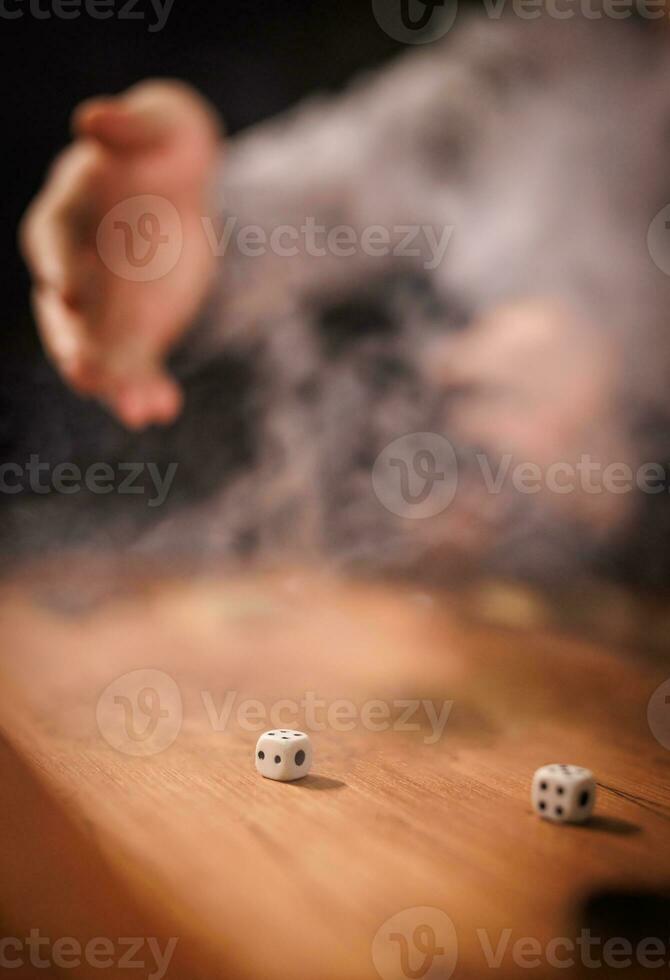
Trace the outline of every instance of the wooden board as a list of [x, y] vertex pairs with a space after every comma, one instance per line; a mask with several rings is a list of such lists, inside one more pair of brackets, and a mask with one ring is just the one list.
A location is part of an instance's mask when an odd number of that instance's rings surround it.
[[[530, 936], [543, 951], [529, 976], [579, 975], [580, 970], [553, 969], [545, 960], [551, 939], [577, 937], [592, 913], [634, 891], [661, 909], [670, 885], [670, 754], [650, 732], [646, 705], [667, 672], [630, 653], [542, 630], [482, 625], [463, 615], [449, 596], [341, 583], [294, 570], [281, 576], [154, 581], [84, 609], [63, 601], [61, 592], [8, 583], [0, 596], [2, 701], [0, 753], [7, 805], [0, 823], [0, 911], [6, 935], [23, 936], [33, 927], [50, 936], [95, 937], [177, 937], [168, 977], [340, 978], [428, 976], [478, 978], [488, 974], [487, 949], [509, 936], [495, 977], [519, 977], [512, 944]], [[532, 815], [528, 788], [535, 767], [556, 760], [592, 767], [600, 785], [596, 817], [585, 827], [557, 827]], [[315, 756], [312, 775], [292, 785], [261, 779], [252, 767], [258, 732], [275, 726], [310, 730]], [[128, 975], [117, 963], [104, 971], [84, 962], [66, 976]], [[441, 738], [424, 702], [449, 713]], [[446, 954], [432, 956], [429, 926]], [[258, 717], [286, 699], [281, 716]], [[305, 700], [326, 702], [306, 718]]]

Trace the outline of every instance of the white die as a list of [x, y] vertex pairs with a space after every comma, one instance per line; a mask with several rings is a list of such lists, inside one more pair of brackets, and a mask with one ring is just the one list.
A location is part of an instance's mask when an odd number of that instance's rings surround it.
[[588, 819], [592, 812], [596, 794], [596, 784], [592, 773], [583, 767], [560, 764], [551, 764], [540, 768], [534, 774], [532, 786], [532, 805], [536, 812], [544, 818], [558, 822], [570, 822], [579, 823]]
[[283, 781], [291, 781], [304, 777], [310, 769], [312, 758], [311, 742], [308, 735], [298, 731], [274, 729], [261, 735], [256, 745], [255, 762], [257, 771], [267, 778]]

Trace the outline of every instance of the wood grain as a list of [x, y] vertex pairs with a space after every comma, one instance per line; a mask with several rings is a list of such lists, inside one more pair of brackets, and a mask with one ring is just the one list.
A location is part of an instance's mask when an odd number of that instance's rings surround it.
[[[670, 754], [651, 734], [646, 717], [648, 698], [668, 673], [630, 654], [539, 628], [515, 629], [481, 624], [463, 613], [450, 596], [336, 582], [314, 574], [293, 571], [282, 576], [153, 581], [80, 612], [44, 598], [49, 593], [9, 583], [0, 596], [4, 712], [0, 748], [4, 783], [13, 786], [15, 804], [0, 822], [0, 913], [21, 936], [34, 926], [53, 936], [174, 936], [179, 939], [168, 977], [372, 978], [372, 942], [385, 921], [405, 909], [439, 908], [452, 920], [459, 947], [455, 977], [488, 976], [482, 929], [495, 947], [503, 930], [540, 942], [578, 935], [589, 896], [609, 891], [666, 895], [670, 884]], [[130, 755], [107, 744], [96, 718], [100, 696], [114, 680], [140, 668], [163, 671], [178, 687], [184, 716], [173, 743], [155, 755]], [[275, 717], [252, 728], [237, 711], [250, 698], [267, 711], [282, 699], [302, 703], [310, 692], [331, 707], [338, 701], [354, 706], [312, 733], [315, 757], [312, 775], [293, 785], [261, 779], [252, 768], [257, 732], [277, 724]], [[556, 760], [592, 767], [600, 783], [596, 817], [586, 827], [556, 827], [533, 816], [528, 800], [533, 769]], [[399, 724], [410, 700], [452, 704], [443, 735], [437, 739], [424, 709], [413, 712], [409, 731]], [[371, 701], [387, 704], [391, 719], [382, 732], [362, 723], [361, 712]], [[516, 978], [520, 972], [509, 947], [495, 976]], [[294, 715], [284, 707], [283, 725], [311, 729], [303, 708]], [[578, 975], [579, 970], [553, 970], [543, 961], [529, 976]], [[233, 708], [225, 726], [216, 717], [227, 695]], [[406, 913], [409, 942], [422, 913]], [[77, 976], [99, 976], [102, 971], [83, 964]], [[103, 717], [102, 726], [122, 725], [113, 713]], [[151, 719], [138, 713], [138, 731]]]

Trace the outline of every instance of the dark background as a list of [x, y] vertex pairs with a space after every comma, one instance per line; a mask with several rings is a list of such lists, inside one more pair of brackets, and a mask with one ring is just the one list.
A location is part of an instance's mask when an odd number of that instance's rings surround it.
[[[1, 239], [3, 314], [1, 350], [2, 374], [23, 375], [26, 364], [40, 355], [29, 310], [29, 281], [16, 247], [16, 229], [22, 213], [42, 183], [48, 163], [68, 141], [68, 121], [72, 109], [80, 100], [96, 94], [118, 92], [139, 80], [151, 76], [175, 76], [193, 83], [218, 106], [231, 133], [278, 112], [310, 92], [338, 89], [359, 70], [381, 63], [401, 47], [385, 35], [375, 20], [368, 0], [175, 0], [164, 30], [149, 32], [157, 18], [149, 0], [137, 0], [130, 20], [117, 16], [128, 0], [114, 0], [115, 17], [104, 20], [91, 19], [82, 3], [78, 19], [57, 19], [51, 0], [0, 0], [0, 13], [22, 10], [23, 16], [14, 20], [0, 15], [0, 70], [3, 74], [4, 138], [2, 157], [2, 202]], [[37, 5], [44, 20], [31, 13], [30, 3]]]

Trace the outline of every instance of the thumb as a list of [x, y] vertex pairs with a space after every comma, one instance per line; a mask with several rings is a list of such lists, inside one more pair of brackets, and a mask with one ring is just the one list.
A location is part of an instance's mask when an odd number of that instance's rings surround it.
[[158, 147], [169, 139], [170, 131], [170, 120], [160, 118], [160, 113], [134, 110], [132, 106], [126, 105], [122, 99], [98, 98], [84, 103], [76, 110], [73, 122], [73, 128], [76, 135], [95, 139], [107, 149], [113, 152], [134, 152]]
[[220, 127], [217, 115], [207, 102], [193, 89], [181, 82], [169, 80], [142, 82], [118, 97], [99, 97], [85, 101], [75, 111], [72, 122], [75, 135], [95, 139], [111, 152], [134, 152], [155, 149], [177, 141], [194, 141], [199, 148], [214, 147], [220, 135]]

